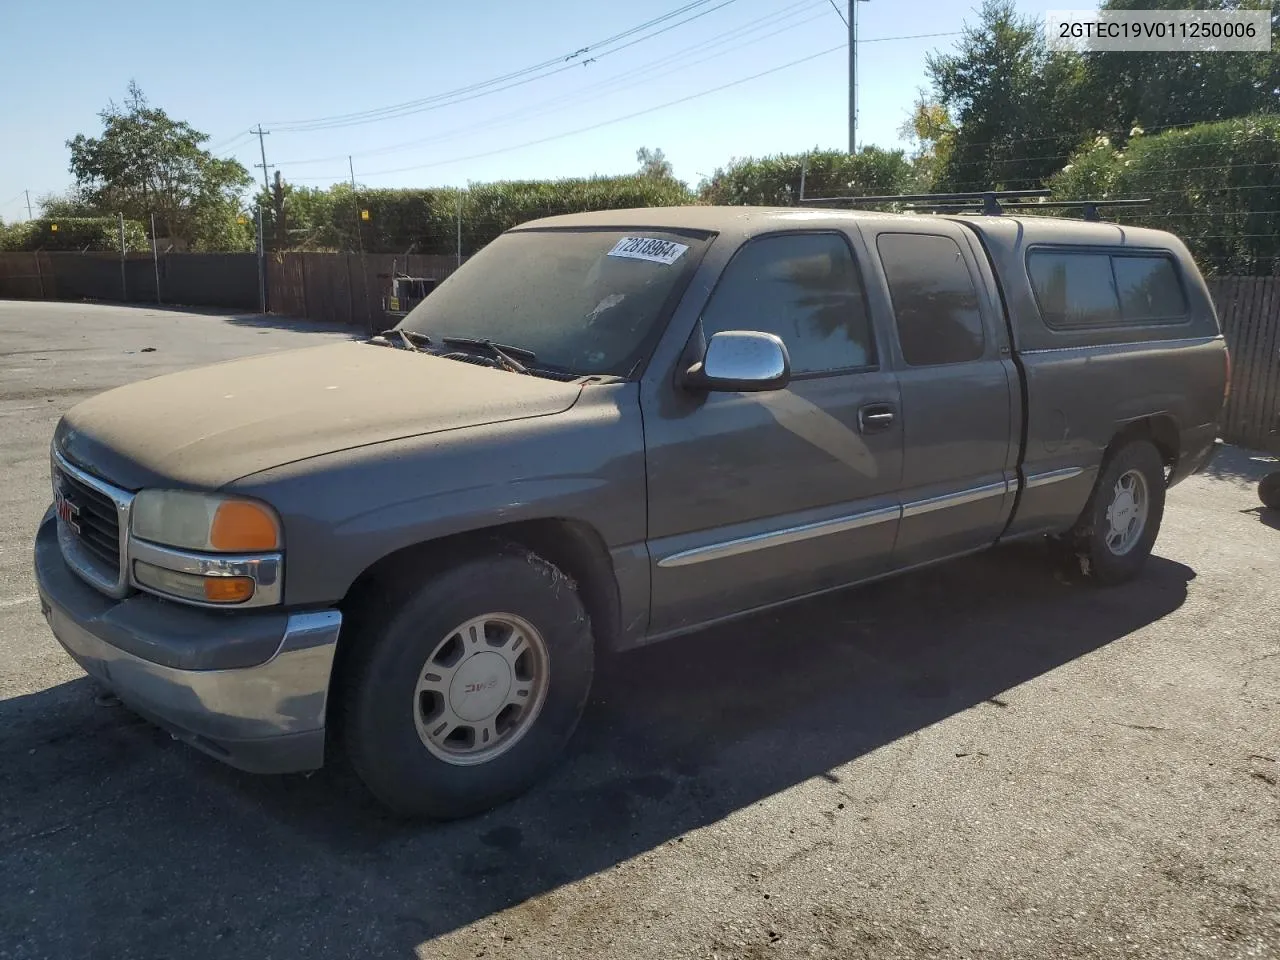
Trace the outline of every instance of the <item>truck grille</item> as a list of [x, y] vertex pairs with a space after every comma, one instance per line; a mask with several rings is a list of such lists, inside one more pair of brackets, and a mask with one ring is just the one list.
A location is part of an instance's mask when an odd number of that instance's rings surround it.
[[71, 569], [92, 586], [109, 596], [122, 598], [130, 592], [122, 540], [133, 498], [132, 494], [77, 468], [55, 451], [52, 457], [54, 495], [59, 543], [63, 557]]
[[60, 469], [59, 478], [63, 496], [76, 514], [70, 523], [64, 522], [81, 547], [102, 564], [104, 573], [116, 578], [120, 568], [120, 532], [116, 506], [110, 498]]

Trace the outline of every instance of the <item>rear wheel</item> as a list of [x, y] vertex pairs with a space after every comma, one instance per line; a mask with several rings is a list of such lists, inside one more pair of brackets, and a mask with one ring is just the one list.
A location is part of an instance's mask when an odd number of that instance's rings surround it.
[[1115, 451], [1103, 465], [1093, 492], [1072, 534], [1074, 551], [1082, 573], [1099, 584], [1110, 585], [1127, 582], [1139, 574], [1151, 552], [1162, 521], [1166, 490], [1164, 464], [1156, 447], [1148, 441], [1132, 441]]
[[557, 568], [523, 549], [512, 547], [466, 562], [410, 589], [397, 605], [366, 618], [349, 662], [351, 673], [345, 680], [344, 740], [350, 760], [362, 780], [383, 803], [401, 815], [453, 818], [481, 812], [528, 789], [555, 762], [576, 726], [589, 691], [593, 671], [592, 640], [587, 617], [573, 585]]
[[1280, 510], [1280, 470], [1268, 475], [1261, 480], [1258, 487], [1258, 494], [1261, 501], [1267, 508], [1274, 510]]

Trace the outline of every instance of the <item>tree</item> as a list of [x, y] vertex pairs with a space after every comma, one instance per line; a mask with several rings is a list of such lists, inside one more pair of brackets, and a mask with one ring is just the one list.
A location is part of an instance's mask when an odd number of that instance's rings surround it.
[[912, 183], [909, 192], [931, 192], [948, 163], [954, 147], [956, 129], [945, 107], [939, 103], [929, 100], [922, 91], [918, 96], [911, 115], [899, 128], [899, 135], [912, 145], [910, 157], [913, 170]]
[[665, 158], [665, 154], [660, 148], [652, 150], [646, 147], [641, 147], [636, 154], [636, 159], [640, 164], [639, 174], [647, 177], [665, 179], [673, 179], [673, 168], [670, 162]]
[[46, 194], [37, 200], [43, 217], [49, 219], [95, 217], [105, 215], [104, 211], [99, 210], [75, 189], [70, 189], [60, 194]]
[[1085, 68], [1083, 58], [1073, 54], [1050, 55], [1037, 22], [1018, 15], [1011, 0], [984, 0], [977, 25], [967, 25], [956, 53], [928, 55], [926, 68], [936, 101], [945, 108], [956, 129], [948, 156], [938, 171], [939, 186], [950, 190], [982, 190], [1001, 186], [1019, 188], [1036, 186], [1059, 166], [1082, 139], [1082, 125], [1086, 117], [1081, 96]]
[[209, 136], [151, 106], [138, 86], [131, 82], [123, 106], [111, 102], [99, 115], [105, 128], [99, 138], [81, 134], [66, 143], [71, 152], [70, 168], [80, 197], [100, 212], [123, 212], [126, 217], [145, 222], [153, 215], [170, 236], [185, 241], [194, 249], [247, 249], [251, 246], [252, 229], [237, 222], [244, 190], [252, 182], [247, 170], [238, 161], [218, 158], [202, 147]]
[[1108, 211], [1108, 219], [1172, 231], [1185, 240], [1206, 274], [1270, 274], [1280, 260], [1280, 116], [1257, 115], [1174, 129], [1148, 136], [1136, 128], [1121, 149], [1102, 136], [1073, 156], [1072, 161], [1048, 182], [1057, 198], [1149, 198], [1149, 203], [1133, 208]]
[[[1094, 131], [1123, 138], [1136, 125], [1152, 132], [1172, 126], [1220, 120], [1260, 112], [1274, 113], [1280, 101], [1280, 45], [1268, 52], [1232, 53], [1193, 52], [1174, 54], [1114, 52], [1090, 53], [1087, 58], [1087, 103]], [[1272, 34], [1280, 36], [1280, 4], [1259, 0], [1201, 0], [1195, 7], [1216, 10], [1271, 8]], [[1160, 9], [1173, 10], [1188, 8], [1185, 0], [1105, 0], [1102, 10]]]

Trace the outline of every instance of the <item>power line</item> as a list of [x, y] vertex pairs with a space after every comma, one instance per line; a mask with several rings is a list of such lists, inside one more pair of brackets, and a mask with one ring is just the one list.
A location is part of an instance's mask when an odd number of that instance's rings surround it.
[[[487, 157], [553, 141], [624, 121], [712, 94], [847, 48], [842, 44], [740, 79], [681, 98], [585, 127], [523, 143], [490, 151], [423, 164], [383, 170], [369, 171], [366, 176], [376, 176], [407, 172]], [[880, 37], [861, 42], [882, 42], [895, 40], [916, 39], [930, 34]], [[297, 182], [310, 182], [333, 181], [343, 178], [332, 176], [293, 177]]]
[[849, 28], [849, 22], [845, 15], [838, 6], [835, 0], [829, 0], [830, 4], [840, 18], [845, 27]]
[[[691, 60], [684, 58], [687, 53], [714, 49], [786, 20], [815, 7], [823, 5], [822, 1], [802, 0], [782, 10], [746, 23], [709, 41], [691, 45], [591, 85], [592, 93], [584, 97], [577, 92], [552, 98], [533, 105], [440, 133], [353, 154], [365, 157], [382, 155], [417, 146], [437, 143], [501, 124], [511, 119], [526, 119], [556, 112], [557, 105], [568, 103], [575, 106], [614, 95], [619, 91], [717, 59], [750, 45], [767, 40], [817, 19], [826, 13], [808, 17], [709, 55]], [[346, 154], [319, 158], [280, 161], [277, 166], [288, 167], [338, 161]], [[655, 72], [655, 68], [679, 60], [676, 68]], [[633, 77], [640, 77], [635, 82], [624, 82]]]
[[802, 64], [845, 49], [845, 45], [841, 44], [818, 52], [730, 82], [641, 110], [573, 130], [498, 149], [426, 164], [380, 171], [371, 171], [365, 176], [377, 176], [411, 171], [482, 158], [534, 146], [591, 131], [704, 97]]
[[222, 153], [226, 151], [234, 145], [239, 144], [242, 140], [246, 140], [253, 135], [252, 131], [245, 131], [207, 148], [210, 153]]
[[708, 4], [713, 0], [695, 0], [677, 9], [607, 38], [587, 45], [567, 55], [550, 59], [526, 68], [424, 98], [379, 108], [296, 121], [283, 121], [273, 124], [278, 130], [289, 132], [309, 132], [370, 123], [395, 118], [472, 100], [554, 75], [594, 61], [599, 57], [618, 52], [700, 18], [731, 4], [737, 0], [723, 0], [712, 7], [608, 50], [601, 49]]

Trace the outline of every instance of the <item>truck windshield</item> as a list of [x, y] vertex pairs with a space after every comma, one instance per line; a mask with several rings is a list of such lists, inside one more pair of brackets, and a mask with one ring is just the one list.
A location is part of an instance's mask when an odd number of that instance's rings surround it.
[[585, 374], [629, 376], [657, 337], [667, 312], [703, 253], [706, 241], [698, 236], [654, 230], [552, 230], [513, 231], [497, 238], [468, 261], [407, 315], [399, 327], [426, 335], [439, 344], [446, 337], [485, 339], [533, 352], [539, 366]]

